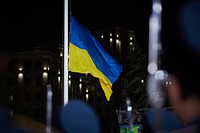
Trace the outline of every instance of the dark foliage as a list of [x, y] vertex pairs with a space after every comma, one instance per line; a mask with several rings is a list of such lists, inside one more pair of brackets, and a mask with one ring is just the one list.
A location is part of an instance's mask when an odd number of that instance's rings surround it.
[[131, 46], [130, 45], [130, 50], [127, 59], [129, 65], [128, 67], [128, 71], [126, 75], [128, 79], [128, 83], [125, 87], [125, 92], [124, 96], [130, 98], [132, 106], [136, 109], [148, 107], [146, 88], [146, 84], [147, 70], [147, 56], [144, 52], [142, 48], [139, 47], [139, 45], [135, 44]]

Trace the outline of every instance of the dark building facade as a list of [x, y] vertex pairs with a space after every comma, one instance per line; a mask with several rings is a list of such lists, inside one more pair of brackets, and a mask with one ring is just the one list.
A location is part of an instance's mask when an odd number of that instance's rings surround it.
[[[36, 48], [32, 49], [32, 50], [14, 53], [10, 55], [10, 59], [8, 67], [8, 71], [3, 79], [4, 81], [1, 88], [1, 99], [10, 109], [11, 113], [17, 113], [24, 114], [40, 121], [45, 122], [46, 118], [46, 107], [47, 85], [51, 84], [53, 93], [53, 123], [58, 124], [58, 110], [63, 104], [63, 60], [64, 62], [63, 56], [64, 50], [62, 45], [57, 45], [57, 48], [52, 49]], [[69, 85], [68, 89], [69, 99], [80, 99], [86, 102], [94, 108], [98, 115], [101, 122], [102, 128], [102, 133], [106, 132], [115, 133], [119, 131], [116, 109], [119, 109], [123, 104], [122, 94], [123, 92], [123, 87], [127, 84], [127, 80], [125, 76], [127, 72], [127, 65], [126, 58], [130, 50], [134, 50], [135, 40], [135, 35], [134, 31], [116, 27], [110, 27], [108, 28], [100, 28], [92, 30], [92, 33], [108, 53], [123, 66], [123, 71], [115, 83], [114, 83], [112, 88], [113, 92], [110, 101], [106, 100], [103, 90], [102, 90], [98, 79], [93, 77], [91, 74], [82, 74], [69, 72]]]
[[[26, 115], [35, 119], [42, 122], [46, 122], [46, 112], [47, 90], [47, 85], [52, 85], [53, 101], [53, 113], [56, 108], [61, 105], [62, 101], [61, 88], [61, 78], [62, 66], [61, 57], [50, 51], [46, 50], [42, 50], [39, 48], [34, 49], [22, 52], [17, 52], [10, 55], [9, 58], [8, 68], [6, 73], [2, 80], [4, 81], [1, 87], [1, 100], [8, 106], [11, 113], [17, 113]], [[55, 113], [53, 116], [57, 115]]]

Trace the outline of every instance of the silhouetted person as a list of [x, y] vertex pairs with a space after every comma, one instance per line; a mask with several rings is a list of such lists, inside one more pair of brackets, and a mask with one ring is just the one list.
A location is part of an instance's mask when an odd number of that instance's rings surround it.
[[15, 126], [15, 125], [11, 119], [7, 109], [3, 106], [0, 106], [0, 133], [28, 133], [28, 132]]
[[183, 124], [183, 127], [178, 129], [172, 132], [177, 132], [185, 133], [183, 132], [192, 133], [196, 133], [200, 132], [199, 128], [200, 126], [200, 1], [195, 0], [191, 1], [187, 1], [179, 2], [170, 0], [163, 4], [164, 8], [163, 13], [163, 33], [162, 40], [163, 48], [162, 65], [163, 69], [167, 70], [169, 77], [167, 82], [171, 82], [167, 87], [167, 92], [168, 98], [173, 109], [176, 115], [179, 117]]
[[143, 133], [152, 133], [162, 130], [160, 131], [167, 132], [172, 131], [176, 129], [182, 128], [182, 124], [180, 120], [178, 119], [174, 113], [169, 110], [163, 109], [159, 109], [153, 108], [146, 112], [143, 118], [143, 127], [144, 125]]
[[82, 101], [78, 100], [70, 100], [65, 107], [62, 108], [60, 114], [60, 122], [61, 126], [64, 130], [67, 133], [100, 133], [100, 125], [98, 116], [97, 116], [95, 111], [86, 103]]

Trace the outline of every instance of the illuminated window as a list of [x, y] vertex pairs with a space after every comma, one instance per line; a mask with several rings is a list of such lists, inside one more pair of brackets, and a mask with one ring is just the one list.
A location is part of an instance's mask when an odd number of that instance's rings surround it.
[[120, 44], [120, 40], [118, 39], [116, 39], [116, 44]]
[[80, 90], [82, 87], [82, 83], [80, 83], [79, 86]]
[[171, 85], [171, 82], [166, 82], [166, 85]]
[[11, 101], [13, 101], [13, 95], [11, 95], [10, 98]]
[[121, 42], [118, 38], [116, 41], [116, 51], [120, 56], [121, 50]]
[[47, 67], [45, 66], [42, 68], [45, 70], [47, 70]]
[[60, 70], [58, 70], [58, 75], [60, 75]]
[[19, 73], [18, 76], [19, 79], [22, 79], [23, 78], [23, 74], [21, 73]]
[[46, 78], [48, 75], [48, 73], [46, 72], [43, 73], [43, 78]]
[[58, 83], [60, 83], [61, 79], [60, 75], [59, 77], [58, 75]]
[[44, 78], [45, 77], [48, 75], [45, 71], [43, 74]]
[[10, 94], [8, 98], [10, 100], [8, 101], [13, 101], [13, 94]]
[[63, 57], [63, 53], [64, 52], [60, 51], [60, 57]]
[[86, 94], [86, 100], [87, 102], [89, 98], [89, 94]]
[[23, 67], [19, 67], [19, 71], [22, 71], [23, 69]]
[[69, 86], [71, 86], [71, 80], [68, 81]]

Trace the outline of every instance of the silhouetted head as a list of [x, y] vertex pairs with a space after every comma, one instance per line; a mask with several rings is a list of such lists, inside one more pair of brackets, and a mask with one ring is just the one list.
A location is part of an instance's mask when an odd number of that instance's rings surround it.
[[195, 0], [189, 1], [178, 2], [171, 0], [164, 2], [163, 16], [162, 27], [162, 42], [163, 46], [162, 65], [163, 69], [167, 70], [169, 74], [173, 74], [177, 79], [180, 83], [182, 90], [182, 96], [184, 97], [195, 96], [200, 98], [200, 60], [200, 1]]
[[99, 120], [94, 110], [87, 104], [81, 101], [77, 100], [72, 100], [63, 108], [62, 109], [60, 115], [60, 122], [62, 127], [66, 133], [99, 133], [100, 131], [100, 125]]

